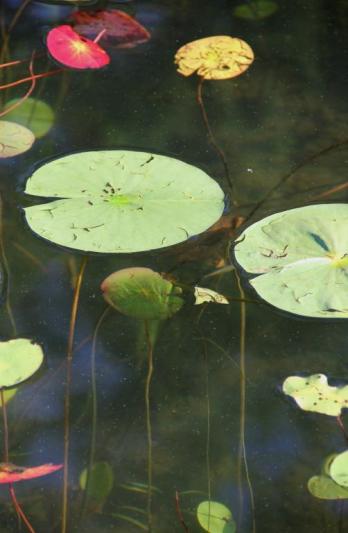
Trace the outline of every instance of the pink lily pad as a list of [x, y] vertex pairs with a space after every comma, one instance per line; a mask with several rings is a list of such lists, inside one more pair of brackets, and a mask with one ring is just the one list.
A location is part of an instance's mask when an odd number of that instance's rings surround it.
[[49, 52], [54, 59], [65, 66], [76, 69], [97, 69], [106, 66], [110, 61], [109, 55], [96, 43], [78, 34], [68, 25], [62, 25], [53, 29], [48, 33], [46, 42]]
[[23, 467], [17, 466], [11, 463], [0, 463], [0, 484], [7, 483], [12, 483], [24, 480], [31, 479], [47, 475], [61, 469], [64, 465], [55, 465], [51, 463], [45, 464], [35, 467]]
[[82, 35], [94, 39], [102, 30], [106, 30], [100, 41], [106, 45], [112, 45], [118, 48], [134, 47], [149, 40], [151, 35], [142, 25], [133, 18], [122, 11], [116, 10], [106, 10], [102, 11], [77, 11], [72, 14], [72, 20], [76, 31]]

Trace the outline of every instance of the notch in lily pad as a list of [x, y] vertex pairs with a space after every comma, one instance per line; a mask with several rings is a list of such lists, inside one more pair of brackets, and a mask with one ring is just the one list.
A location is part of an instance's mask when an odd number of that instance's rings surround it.
[[333, 500], [348, 499], [348, 450], [339, 454], [332, 454], [326, 459], [323, 466], [321, 475], [313, 476], [308, 482], [308, 489], [311, 494], [317, 498], [327, 500]]
[[260, 297], [277, 308], [302, 316], [328, 318], [348, 318], [348, 204], [319, 204], [294, 209], [274, 214], [255, 223], [245, 230], [235, 244], [234, 252], [235, 258], [240, 267], [253, 276], [249, 282]]
[[162, 248], [181, 242], [209, 228], [221, 217], [224, 207], [224, 194], [219, 185], [202, 170], [173, 158], [145, 152], [118, 150], [81, 152], [62, 157], [43, 165], [34, 172], [27, 182], [25, 192], [30, 195], [59, 199], [25, 209], [26, 220], [33, 231], [42, 237], [57, 244], [82, 251], [108, 253], [129, 253]]

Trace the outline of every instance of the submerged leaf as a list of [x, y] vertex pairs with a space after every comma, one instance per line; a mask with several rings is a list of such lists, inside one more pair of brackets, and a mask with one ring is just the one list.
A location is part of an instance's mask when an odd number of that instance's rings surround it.
[[100, 43], [107, 45], [113, 45], [119, 48], [124, 47], [133, 47], [150, 40], [150, 34], [140, 23], [123, 11], [115, 10], [105, 10], [101, 11], [77, 11], [73, 13], [71, 17], [74, 24], [74, 28], [78, 33], [93, 40], [104, 28], [106, 31], [100, 39]]
[[[8, 113], [7, 117], [24, 126], [29, 127], [34, 134], [36, 138], [40, 138], [47, 134], [54, 122], [54, 111], [46, 102], [33, 98], [27, 98], [17, 107]], [[7, 102], [5, 106], [5, 110], [9, 108], [20, 100], [18, 97]]]
[[[10, 388], [12, 389], [8, 389], [3, 392], [4, 401], [5, 405], [15, 396], [18, 390], [17, 388]], [[0, 403], [0, 410], [2, 406], [0, 401]]]
[[[108, 462], [98, 462], [93, 464], [92, 469], [89, 475], [91, 477], [88, 481], [88, 498], [90, 498], [99, 505], [102, 505], [113, 488], [114, 480], [113, 471]], [[82, 490], [86, 490], [87, 484], [87, 469], [85, 469], [80, 473], [79, 483]]]
[[210, 533], [234, 533], [236, 530], [236, 525], [231, 512], [226, 506], [218, 502], [212, 501], [205, 501], [200, 503], [197, 509], [197, 519], [202, 528]]
[[270, 16], [275, 13], [278, 9], [278, 5], [276, 2], [265, 0], [257, 0], [253, 1], [249, 1], [246, 3], [236, 6], [233, 11], [234, 15], [240, 18], [250, 20], [258, 20], [266, 18]]
[[176, 287], [169, 281], [165, 279], [158, 273], [148, 268], [135, 267], [120, 270], [112, 274], [105, 279], [101, 286], [105, 300], [120, 312], [124, 314], [138, 319], [149, 320], [157, 320], [169, 318], [179, 310], [183, 304], [183, 300], [180, 296], [181, 292], [180, 288]]
[[29, 378], [36, 372], [43, 362], [43, 352], [40, 346], [31, 342], [29, 339], [16, 339], [5, 342], [0, 342], [0, 388], [9, 387], [13, 387]]
[[61, 245], [85, 251], [119, 253], [135, 252], [165, 247], [184, 241], [210, 227], [220, 216], [224, 208], [224, 195], [218, 184], [200, 169], [169, 157], [142, 152], [116, 150], [83, 152], [62, 157], [42, 166], [28, 179], [25, 192], [32, 195], [61, 198], [55, 201], [26, 208], [25, 212], [27, 221], [32, 230], [46, 239]]
[[12, 483], [44, 476], [54, 472], [62, 468], [63, 464], [55, 465], [51, 463], [42, 465], [35, 467], [22, 467], [14, 465], [11, 463], [0, 463], [0, 483]]
[[27, 128], [14, 122], [0, 120], [0, 158], [4, 158], [13, 157], [29, 150], [35, 141], [35, 135]]
[[348, 451], [346, 451], [337, 455], [333, 460], [330, 466], [330, 475], [333, 480], [340, 486], [348, 488]]
[[210, 289], [202, 287], [196, 286], [194, 287], [195, 305], [199, 305], [205, 303], [230, 304], [224, 295]]
[[293, 376], [289, 377], [284, 381], [283, 388], [284, 393], [294, 398], [299, 407], [304, 410], [325, 414], [331, 416], [340, 416], [342, 408], [348, 408], [348, 385], [341, 387], [333, 387], [328, 384], [326, 375], [320, 374], [316, 374], [305, 378], [306, 377]]
[[189, 76], [195, 73], [205, 79], [214, 80], [228, 79], [241, 75], [250, 65], [254, 59], [254, 55], [250, 46], [241, 39], [222, 35], [224, 36], [214, 36], [201, 39], [191, 42], [181, 47], [176, 53], [175, 58], [175, 62], [178, 66], [178, 72], [185, 76]]
[[318, 476], [314, 476], [308, 480], [308, 489], [311, 494], [317, 498], [327, 500], [331, 500], [348, 499], [348, 489], [341, 486], [336, 483], [329, 477], [325, 475]]
[[249, 273], [262, 275], [253, 278], [250, 283], [264, 300], [281, 309], [304, 316], [331, 318], [348, 318], [348, 204], [321, 204], [294, 209], [272, 215], [253, 224], [243, 232], [235, 246], [235, 257], [240, 266]]
[[50, 55], [58, 62], [65, 66], [76, 69], [97, 69], [106, 66], [110, 61], [108, 54], [98, 44], [79, 35], [68, 25], [63, 25], [53, 29], [48, 33], [46, 42]]

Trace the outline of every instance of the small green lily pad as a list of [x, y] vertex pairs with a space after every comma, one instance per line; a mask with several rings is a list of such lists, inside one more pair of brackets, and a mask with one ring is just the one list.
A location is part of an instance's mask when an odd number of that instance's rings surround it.
[[269, 303], [283, 310], [304, 316], [330, 318], [348, 318], [348, 204], [321, 204], [294, 209], [269, 216], [248, 227], [242, 234], [236, 243], [234, 252], [237, 263], [247, 272], [256, 275], [250, 282], [260, 296]]
[[348, 408], [348, 385], [341, 387], [333, 387], [328, 384], [327, 377], [323, 374], [316, 374], [308, 377], [292, 376], [287, 378], [283, 384], [283, 392], [288, 395], [294, 398], [299, 407], [304, 410], [325, 414], [331, 416], [339, 416], [343, 408]]
[[278, 9], [278, 5], [276, 2], [265, 0], [255, 0], [236, 6], [233, 11], [234, 15], [240, 18], [250, 20], [259, 20], [267, 18], [275, 13]]
[[218, 502], [212, 501], [205, 501], [200, 503], [197, 509], [197, 519], [202, 528], [210, 533], [234, 533], [236, 530], [236, 525], [231, 512], [226, 506]]
[[[113, 488], [114, 480], [113, 470], [108, 462], [98, 462], [93, 464], [88, 485], [88, 497], [100, 505], [104, 503], [112, 489]], [[82, 490], [86, 490], [87, 484], [87, 469], [84, 469], [81, 473], [79, 479], [79, 483]]]
[[[28, 98], [11, 111], [5, 116], [17, 123], [29, 128], [32, 131], [36, 138], [40, 138], [47, 134], [53, 125], [55, 116], [52, 108], [45, 102], [41, 100], [33, 98]], [[4, 109], [6, 110], [16, 104], [20, 99], [16, 98], [7, 102]]]
[[34, 134], [27, 128], [14, 122], [0, 120], [0, 158], [7, 158], [16, 156], [25, 152], [31, 148], [35, 140]]
[[103, 282], [101, 286], [105, 300], [120, 312], [134, 318], [146, 320], [157, 320], [169, 318], [181, 308], [184, 302], [181, 296], [181, 289], [175, 286], [169, 281], [165, 279], [158, 273], [148, 268], [135, 267], [133, 268], [128, 268], [117, 271], [106, 278]]
[[332, 462], [330, 468], [330, 475], [333, 480], [339, 485], [343, 487], [348, 487], [348, 451], [346, 451], [337, 455]]
[[341, 486], [336, 483], [329, 477], [324, 475], [314, 476], [308, 480], [308, 489], [311, 494], [317, 498], [327, 500], [331, 500], [348, 499], [348, 489]]
[[40, 346], [27, 339], [15, 339], [4, 342], [0, 342], [0, 388], [9, 387], [13, 387], [26, 380], [34, 374], [38, 370], [42, 363], [44, 355]]

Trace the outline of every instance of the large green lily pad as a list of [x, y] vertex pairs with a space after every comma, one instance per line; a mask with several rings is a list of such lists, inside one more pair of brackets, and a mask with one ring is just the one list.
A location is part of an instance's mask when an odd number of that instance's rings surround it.
[[226, 506], [218, 502], [212, 501], [202, 501], [197, 508], [197, 519], [202, 528], [210, 533], [234, 533], [236, 530], [236, 525], [231, 512]]
[[333, 387], [328, 384], [327, 377], [323, 374], [317, 374], [307, 377], [291, 376], [286, 379], [283, 384], [283, 392], [288, 395], [294, 398], [299, 407], [304, 410], [325, 414], [331, 416], [339, 416], [343, 408], [348, 408], [348, 386], [338, 387]]
[[16, 156], [25, 152], [31, 148], [35, 140], [34, 134], [27, 128], [14, 122], [0, 120], [0, 158], [7, 158]]
[[32, 342], [28, 339], [21, 338], [7, 341], [5, 342], [0, 342], [0, 388], [13, 387], [24, 381], [33, 375], [41, 365], [43, 360], [43, 352], [40, 346]]
[[101, 286], [105, 300], [120, 312], [124, 314], [138, 319], [149, 320], [159, 320], [169, 318], [181, 308], [184, 302], [180, 295], [182, 291], [179, 287], [174, 286], [171, 282], [165, 279], [158, 273], [148, 268], [135, 267], [120, 270], [113, 273], [104, 280]]
[[258, 221], [244, 231], [235, 246], [235, 257], [240, 266], [247, 272], [253, 274], [261, 274], [252, 279], [250, 283], [264, 300], [281, 309], [303, 316], [331, 318], [348, 318], [348, 204], [322, 204], [299, 208], [275, 214]]
[[[40, 138], [47, 134], [54, 122], [54, 111], [47, 103], [41, 100], [33, 98], [28, 98], [19, 105], [19, 106], [15, 108], [6, 115], [8, 118], [26, 127], [30, 128], [36, 138]], [[7, 102], [5, 106], [5, 111], [21, 100], [17, 98]]]
[[39, 235], [57, 244], [84, 251], [116, 253], [134, 252], [166, 247], [183, 241], [207, 229], [221, 216], [224, 206], [224, 194], [218, 184], [200, 169], [173, 158], [143, 152], [116, 150], [83, 152], [62, 157], [42, 166], [28, 179], [25, 192], [32, 195], [60, 199], [55, 201], [26, 208], [25, 213], [30, 228]]
[[337, 455], [333, 460], [330, 467], [330, 477], [339, 485], [348, 488], [348, 451], [346, 451]]

